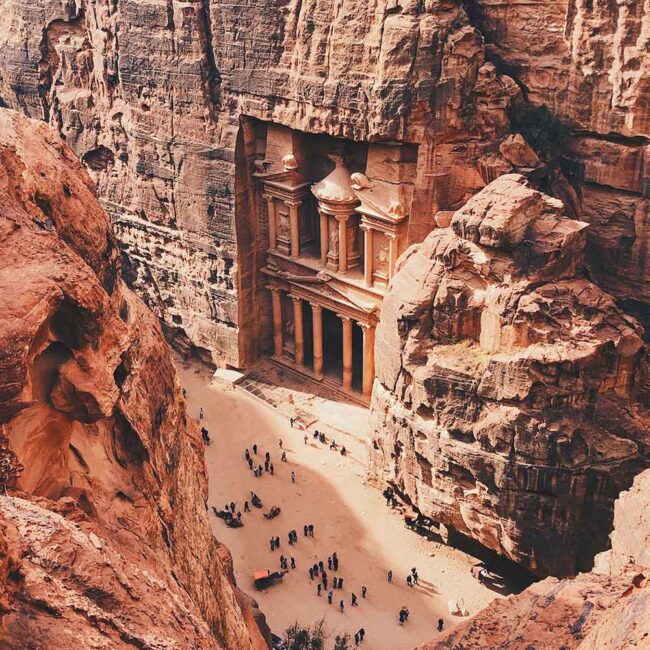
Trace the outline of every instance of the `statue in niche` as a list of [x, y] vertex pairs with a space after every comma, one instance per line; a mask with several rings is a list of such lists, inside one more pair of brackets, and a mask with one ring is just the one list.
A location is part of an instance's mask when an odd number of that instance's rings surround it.
[[335, 255], [338, 255], [339, 236], [338, 227], [337, 223], [333, 228], [330, 223], [329, 242], [329, 252]]
[[387, 268], [389, 256], [389, 249], [387, 245], [381, 245], [378, 252], [376, 256], [376, 265], [377, 269], [385, 270]]
[[290, 225], [288, 212], [284, 209], [279, 209], [277, 213], [278, 219], [277, 225], [278, 229], [278, 236], [283, 239], [288, 239], [289, 237]]

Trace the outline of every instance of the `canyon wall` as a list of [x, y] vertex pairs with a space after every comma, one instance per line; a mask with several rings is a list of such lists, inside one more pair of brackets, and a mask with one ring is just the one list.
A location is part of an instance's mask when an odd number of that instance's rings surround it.
[[207, 508], [207, 484], [201, 439], [195, 423], [188, 418], [170, 354], [157, 319], [126, 286], [121, 275], [119, 250], [108, 219], [94, 195], [94, 185], [70, 149], [49, 126], [0, 108], [0, 487], [0, 648], [109, 647], [242, 649], [267, 647], [259, 626], [265, 627], [254, 604], [235, 587], [229, 551], [213, 538]]
[[534, 189], [522, 175], [506, 174], [491, 183], [424, 240], [403, 255], [385, 298], [377, 334], [376, 376], [371, 408], [371, 468], [378, 480], [395, 484], [422, 513], [543, 575], [568, 575], [591, 568], [593, 555], [606, 547], [615, 498], [650, 461], [650, 373], [641, 325], [617, 307], [613, 298], [580, 274], [589, 224], [564, 217], [562, 203]]
[[[253, 318], [265, 301], [256, 266], [261, 237], [244, 193], [253, 161], [246, 153], [246, 133], [239, 120], [245, 116], [353, 140], [397, 140], [418, 144], [417, 180], [409, 213], [409, 239], [420, 242], [434, 228], [437, 209], [455, 209], [499, 174], [523, 168], [567, 204], [569, 210], [591, 224], [586, 254], [597, 282], [640, 317], [650, 299], [648, 263], [648, 167], [649, 105], [648, 0], [628, 0], [618, 3], [564, 0], [531, 3], [485, 0], [255, 0], [234, 5], [223, 0], [32, 0], [0, 0], [0, 98], [2, 103], [54, 124], [89, 168], [129, 261], [127, 278], [163, 322], [170, 337], [189, 341], [218, 363], [242, 366], [259, 355], [265, 340], [263, 319]], [[516, 160], [500, 147], [510, 132], [522, 131], [542, 159]]]
[[498, 599], [470, 620], [457, 626], [434, 641], [423, 646], [419, 650], [481, 650], [498, 647], [506, 650], [526, 650], [530, 648], [562, 648], [566, 650], [624, 650], [647, 647], [650, 640], [650, 568], [648, 553], [650, 546], [650, 471], [637, 476], [631, 489], [621, 494], [615, 506], [615, 526], [611, 537], [612, 549], [597, 558], [595, 571], [564, 580], [549, 578], [530, 587], [520, 594], [506, 599]]

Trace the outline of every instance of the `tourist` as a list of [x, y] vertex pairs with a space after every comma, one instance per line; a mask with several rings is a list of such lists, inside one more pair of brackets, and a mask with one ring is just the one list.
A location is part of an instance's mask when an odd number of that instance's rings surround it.
[[202, 437], [204, 443], [209, 446], [210, 444], [210, 439], [208, 430], [204, 427], [201, 427], [201, 431]]
[[295, 420], [295, 418], [294, 417], [290, 417], [290, 427], [293, 428]]
[[251, 458], [250, 453], [247, 447], [245, 450], [245, 454], [244, 454], [247, 461]]
[[237, 519], [241, 521], [242, 514], [241, 511], [238, 511], [237, 514]]
[[261, 477], [263, 469], [261, 464], [260, 466], [259, 464], [258, 469], [258, 476], [260, 476]]
[[203, 408], [201, 405], [199, 415], [199, 419], [202, 420], [204, 419], [204, 413]]
[[321, 559], [318, 563], [320, 571], [323, 572], [324, 570], [324, 564], [322, 560]]
[[235, 503], [233, 502], [230, 503], [230, 508], [233, 513], [235, 512]]
[[343, 612], [344, 610], [344, 602], [342, 599], [339, 604], [339, 608], [340, 612]]
[[319, 582], [317, 585], [317, 594], [320, 598], [321, 594], [322, 586]]
[[184, 398], [188, 397], [187, 396], [187, 390], [184, 388], [182, 388], [182, 393]]
[[351, 606], [358, 606], [356, 593], [352, 592], [351, 597]]
[[338, 578], [335, 576], [333, 579], [333, 589], [337, 589], [338, 587]]
[[291, 473], [291, 477], [292, 483], [295, 483], [296, 477], [295, 473], [293, 470]]
[[332, 605], [333, 596], [333, 592], [329, 590], [327, 598], [328, 600], [328, 604]]
[[[309, 534], [309, 536], [314, 537], [314, 526], [313, 524], [309, 524], [308, 528]], [[322, 562], [321, 563], [322, 565]]]
[[281, 455], [281, 461], [286, 463], [287, 462], [287, 458], [286, 451], [283, 451]]
[[278, 536], [276, 536], [275, 541], [275, 545], [278, 549], [280, 546], [280, 537]]
[[336, 450], [337, 448], [337, 444], [335, 440], [333, 439], [330, 445], [330, 450]]
[[413, 585], [412, 576], [409, 574], [406, 579], [406, 582], [409, 587], [412, 587]]
[[338, 584], [338, 588], [341, 589], [343, 588], [343, 578], [339, 577]]
[[315, 430], [313, 434], [314, 439], [319, 439], [319, 434], [318, 430]]
[[289, 545], [293, 545], [293, 536], [291, 532], [289, 532], [288, 537], [288, 541]]
[[295, 557], [294, 559], [293, 555], [290, 560], [291, 562], [291, 569], [295, 569], [296, 567]]
[[279, 442], [279, 446], [282, 450], [283, 446], [283, 441], [280, 437]]
[[324, 433], [320, 433], [319, 435], [319, 439], [321, 443], [325, 444], [327, 439]]
[[347, 452], [345, 445], [344, 447], [343, 445], [340, 451], [340, 452], [342, 456], [346, 456]]
[[273, 463], [270, 463], [269, 468], [270, 474], [273, 475], [274, 475], [274, 467]]
[[[328, 558], [328, 569], [331, 570], [332, 570], [332, 558], [330, 555]], [[306, 526], [305, 528], [307, 528]]]
[[270, 541], [270, 550], [273, 551], [275, 550], [275, 538], [272, 537]]
[[313, 580], [314, 576], [313, 568], [311, 567], [310, 566], [309, 571], [310, 580]]
[[413, 575], [413, 580], [415, 584], [419, 584], [419, 576], [416, 570], [412, 575]]
[[253, 450], [253, 454], [257, 456], [258, 448], [257, 444], [253, 444], [252, 448]]
[[336, 571], [338, 570], [339, 562], [337, 552], [334, 552], [332, 556], [333, 569]]
[[264, 467], [266, 472], [269, 472], [269, 469], [270, 463], [268, 459], [266, 459], [265, 462]]
[[362, 586], [362, 598], [366, 598], [367, 591], [367, 587], [366, 586]]
[[319, 572], [319, 567], [317, 563], [315, 563], [312, 568], [315, 576], [318, 576]]
[[249, 502], [247, 501], [245, 501], [244, 504], [244, 512], [250, 512]]
[[270, 453], [267, 451], [265, 454], [265, 460], [268, 462], [270, 462]]
[[360, 642], [360, 640], [358, 632], [354, 634], [354, 640], [355, 646], [358, 646]]
[[438, 619], [437, 629], [440, 633], [443, 629], [444, 625], [444, 620], [441, 618]]
[[324, 589], [327, 589], [328, 587], [328, 578], [326, 573], [324, 572], [323, 571], [322, 580], [322, 581]]
[[304, 536], [308, 536], [308, 526], [306, 523], [303, 527]]
[[360, 641], [363, 642], [365, 637], [365, 630], [364, 628], [360, 628], [359, 632]]
[[248, 463], [250, 471], [251, 470], [253, 469], [253, 461], [252, 457], [249, 456], [248, 459]]
[[304, 436], [304, 444], [307, 445], [308, 443], [308, 436], [306, 433]]
[[280, 563], [281, 569], [284, 569], [285, 558], [284, 555], [281, 555], [280, 558]]

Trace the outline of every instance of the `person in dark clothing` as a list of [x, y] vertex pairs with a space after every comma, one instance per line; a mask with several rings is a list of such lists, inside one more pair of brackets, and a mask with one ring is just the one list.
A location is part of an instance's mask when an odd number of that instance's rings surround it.
[[328, 604], [332, 605], [333, 596], [333, 592], [329, 590], [327, 598], [328, 600]]
[[417, 584], [419, 584], [419, 576], [417, 572], [418, 571], [416, 571], [412, 573], [414, 583]]
[[339, 577], [338, 584], [338, 588], [341, 589], [343, 588], [343, 578]]
[[317, 594], [320, 598], [321, 595], [322, 585], [319, 583], [318, 582], [317, 589]]
[[362, 598], [366, 598], [367, 591], [367, 587], [366, 586], [362, 586]]
[[334, 552], [332, 556], [332, 560], [333, 568], [336, 572], [338, 570], [339, 562], [338, 557], [336, 552]]
[[245, 449], [245, 454], [244, 454], [247, 461], [250, 460], [251, 457], [248, 448]]
[[244, 512], [250, 512], [249, 502], [247, 501], [245, 501], [244, 504]]
[[296, 564], [295, 559], [292, 555], [291, 560], [291, 569], [295, 569], [296, 568]]
[[328, 558], [328, 569], [331, 570], [332, 570], [332, 558], [330, 555]]
[[275, 541], [275, 545], [278, 549], [280, 546], [280, 540], [279, 536], [276, 536]]
[[387, 574], [387, 580], [390, 584], [392, 581], [392, 574], [393, 576], [392, 570], [389, 570]]
[[360, 641], [363, 642], [365, 637], [365, 628], [361, 628], [358, 633], [360, 638]]
[[303, 527], [304, 536], [308, 536], [308, 525], [305, 524]]
[[288, 541], [289, 545], [293, 545], [293, 536], [291, 532], [288, 535]]
[[412, 576], [409, 574], [406, 579], [406, 582], [409, 587], [412, 587], [413, 585]]
[[252, 470], [253, 468], [253, 462], [252, 457], [249, 457], [248, 460], [249, 469]]
[[313, 569], [311, 566], [309, 569], [309, 572], [310, 580], [313, 580], [314, 576]]
[[258, 468], [258, 476], [261, 476], [263, 470], [262, 465], [259, 465]]
[[324, 564], [322, 560], [321, 559], [318, 563], [320, 571], [323, 572], [324, 570]]
[[273, 538], [271, 538], [270, 543], [270, 550], [273, 551], [275, 550], [275, 539]]
[[359, 634], [355, 632], [354, 639], [355, 646], [358, 646], [360, 642]]
[[309, 536], [313, 537], [314, 535], [314, 526], [315, 525], [311, 524], [308, 526]]
[[314, 575], [317, 576], [319, 573], [319, 567], [317, 563], [316, 562], [313, 566]]
[[271, 475], [274, 475], [274, 466], [272, 462], [269, 466], [269, 470]]
[[441, 617], [440, 619], [438, 619], [437, 629], [440, 633], [443, 629], [444, 625], [444, 621]]
[[253, 454], [256, 455], [258, 450], [257, 444], [253, 444], [252, 448], [253, 450]]
[[267, 451], [265, 454], [265, 460], [270, 462], [270, 452]]
[[327, 590], [328, 586], [328, 579], [326, 574], [323, 574], [322, 579], [323, 588]]
[[283, 451], [281, 455], [281, 461], [283, 462], [287, 462], [287, 458], [286, 451]]
[[340, 613], [344, 611], [344, 602], [342, 599], [339, 604]]
[[233, 502], [230, 503], [230, 508], [233, 513], [235, 512], [235, 503]]
[[358, 606], [356, 593], [355, 595], [354, 591], [351, 595], [351, 606]]
[[267, 471], [268, 473], [270, 464], [268, 458], [265, 462], [264, 466], [266, 473]]

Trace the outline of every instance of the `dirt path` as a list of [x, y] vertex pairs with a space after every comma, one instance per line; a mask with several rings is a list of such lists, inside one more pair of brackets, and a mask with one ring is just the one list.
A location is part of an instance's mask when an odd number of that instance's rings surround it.
[[[293, 622], [309, 625], [324, 618], [331, 635], [347, 631], [351, 636], [363, 626], [366, 631], [366, 650], [407, 650], [435, 637], [438, 617], [444, 619], [446, 629], [460, 619], [448, 615], [447, 601], [462, 599], [472, 614], [489, 603], [496, 595], [471, 577], [469, 569], [474, 560], [462, 552], [426, 540], [407, 530], [401, 517], [389, 510], [378, 490], [364, 483], [364, 426], [367, 413], [361, 408], [330, 401], [311, 405], [322, 421], [321, 429], [347, 428], [351, 434], [336, 434], [352, 453], [347, 459], [309, 437], [306, 445], [303, 431], [291, 429], [287, 418], [241, 390], [223, 386], [198, 367], [178, 364], [182, 385], [187, 389], [190, 414], [197, 418], [202, 405], [213, 443], [205, 452], [210, 480], [209, 504], [221, 509], [233, 500], [240, 511], [253, 489], [262, 499], [265, 511], [273, 505], [281, 506], [282, 514], [273, 521], [264, 520], [261, 509], [243, 515], [244, 528], [228, 529], [220, 519], [214, 518], [214, 534], [229, 547], [233, 555], [237, 583], [257, 599], [272, 629], [279, 635]], [[344, 579], [344, 589], [334, 591], [334, 605], [328, 605], [325, 591], [319, 599], [315, 582], [309, 580], [308, 567], [322, 559], [327, 567], [327, 558], [336, 550], [340, 561], [339, 572], [328, 571], [329, 584], [335, 573]], [[283, 581], [261, 592], [255, 591], [250, 575], [254, 569], [279, 569], [279, 554], [295, 558], [297, 566]], [[264, 464], [264, 453], [269, 450], [276, 474], [255, 479], [244, 458], [244, 448], [251, 450], [254, 442], [259, 446], [258, 461]], [[404, 581], [412, 566], [418, 569], [421, 584], [410, 589]], [[397, 623], [400, 606], [409, 607], [411, 617], [403, 627]], [[272, 553], [268, 541], [275, 534], [281, 538], [281, 549]], [[288, 546], [287, 533], [294, 528], [300, 536], [297, 545]], [[315, 525], [315, 538], [303, 537], [303, 524]], [[282, 438], [289, 462], [282, 463], [278, 439]], [[358, 596], [359, 607], [350, 606], [352, 591]], [[393, 570], [393, 584], [387, 583], [386, 570]], [[360, 597], [363, 584], [368, 588], [367, 599]], [[337, 608], [341, 598], [346, 606], [342, 614]], [[291, 471], [296, 473], [296, 483], [291, 483]]]

